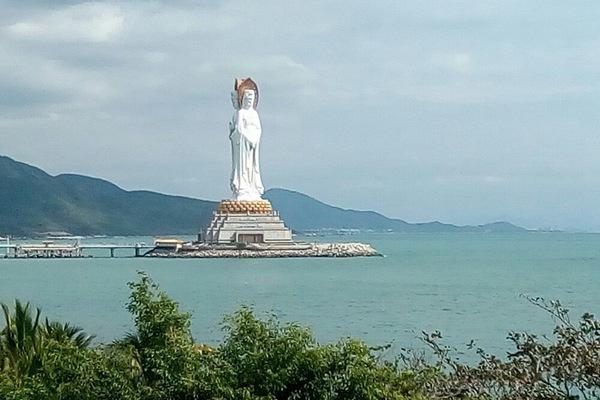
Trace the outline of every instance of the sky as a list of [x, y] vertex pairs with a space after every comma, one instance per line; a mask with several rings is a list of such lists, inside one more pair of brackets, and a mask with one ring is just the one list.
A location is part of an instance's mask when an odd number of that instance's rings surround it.
[[281, 187], [301, 191], [329, 203], [347, 208], [373, 210], [411, 222], [438, 221], [475, 225], [504, 219], [525, 227], [600, 231], [600, 3], [596, 1], [512, 0], [336, 1], [186, 1], [182, 0], [105, 2], [0, 0], [0, 153], [37, 166], [52, 174], [70, 172], [105, 178], [128, 190], [143, 189], [213, 200], [229, 198], [230, 149], [227, 126], [232, 114], [230, 94], [235, 77], [252, 77], [260, 87], [259, 111], [262, 123], [261, 170], [265, 187]]

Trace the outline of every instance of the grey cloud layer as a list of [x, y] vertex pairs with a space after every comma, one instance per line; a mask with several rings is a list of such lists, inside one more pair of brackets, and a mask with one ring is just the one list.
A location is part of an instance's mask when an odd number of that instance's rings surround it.
[[480, 223], [504, 218], [532, 227], [556, 227], [600, 230], [600, 216], [594, 209], [600, 201], [599, 113], [600, 57], [599, 5], [593, 1], [569, 5], [556, 1], [478, 1], [372, 2], [268, 1], [251, 3], [237, 0], [218, 2], [167, 1], [161, 2], [1, 2], [0, 29], [0, 152], [37, 164], [55, 173], [71, 171], [106, 177], [128, 188], [146, 188], [171, 193], [212, 198], [227, 197], [228, 151], [226, 124], [231, 112], [227, 97], [234, 76], [252, 75], [260, 83], [261, 97], [260, 111], [264, 126], [263, 171], [267, 185], [294, 188], [343, 206], [373, 209], [413, 221], [437, 219], [457, 223]]

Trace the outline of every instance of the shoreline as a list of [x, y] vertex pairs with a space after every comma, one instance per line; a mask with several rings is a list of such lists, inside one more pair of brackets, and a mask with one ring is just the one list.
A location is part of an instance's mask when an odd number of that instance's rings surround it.
[[173, 258], [298, 258], [303, 257], [310, 258], [326, 257], [335, 258], [366, 257], [382, 257], [383, 255], [376, 250], [370, 245], [362, 243], [310, 243], [304, 244], [294, 243], [293, 245], [283, 246], [272, 245], [270, 246], [247, 246], [243, 248], [236, 248], [232, 246], [208, 246], [200, 244], [184, 247], [176, 251], [169, 249], [162, 249], [158, 248], [150, 251], [143, 256], [146, 257]]

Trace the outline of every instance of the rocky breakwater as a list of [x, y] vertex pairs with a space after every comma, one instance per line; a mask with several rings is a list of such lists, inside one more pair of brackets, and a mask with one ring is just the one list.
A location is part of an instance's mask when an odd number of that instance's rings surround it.
[[195, 244], [184, 246], [176, 251], [172, 250], [168, 251], [156, 249], [146, 255], [150, 257], [181, 258], [275, 258], [298, 257], [359, 257], [382, 256], [379, 252], [369, 245], [361, 243], [322, 243], [300, 244], [296, 244], [283, 246], [271, 245], [257, 245], [257, 244], [242, 246], [241, 245], [235, 246], [228, 245], [216, 246], [210, 246], [203, 244]]

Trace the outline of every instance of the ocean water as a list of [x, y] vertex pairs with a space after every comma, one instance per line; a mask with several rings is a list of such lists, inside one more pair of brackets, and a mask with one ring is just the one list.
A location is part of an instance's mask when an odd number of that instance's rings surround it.
[[[349, 236], [319, 237], [318, 241], [358, 241], [370, 243], [386, 257], [340, 259], [330, 258], [308, 259], [180, 259], [114, 258], [31, 260], [0, 259], [0, 302], [11, 302], [16, 298], [29, 301], [42, 308], [43, 316], [72, 322], [97, 335], [99, 342], [109, 342], [132, 329], [132, 319], [125, 309], [129, 293], [127, 282], [136, 279], [136, 271], [145, 271], [185, 309], [193, 314], [192, 329], [196, 340], [217, 345], [223, 336], [220, 326], [223, 316], [236, 310], [242, 305], [252, 305], [259, 315], [267, 316], [273, 313], [285, 321], [295, 321], [311, 327], [319, 341], [328, 342], [344, 337], [358, 337], [373, 345], [392, 344], [392, 353], [404, 347], [419, 349], [425, 346], [417, 339], [421, 331], [441, 330], [446, 343], [462, 349], [473, 339], [477, 345], [501, 356], [512, 347], [505, 339], [509, 330], [525, 330], [540, 334], [551, 334], [554, 321], [544, 312], [528, 303], [523, 294], [561, 300], [576, 318], [585, 311], [596, 313], [600, 310], [600, 234], [566, 233], [470, 234], [364, 234]], [[95, 242], [151, 242], [153, 238], [105, 238]], [[117, 254], [123, 256], [132, 252], [122, 251]]]

